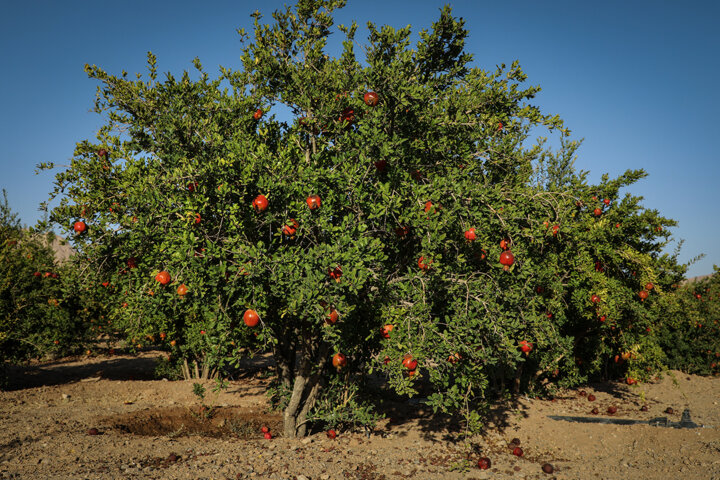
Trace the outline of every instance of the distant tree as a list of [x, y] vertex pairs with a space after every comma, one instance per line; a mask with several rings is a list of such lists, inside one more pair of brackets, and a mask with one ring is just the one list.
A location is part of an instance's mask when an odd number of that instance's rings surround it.
[[54, 254], [43, 233], [22, 228], [18, 216], [10, 209], [5, 190], [0, 205], [0, 360], [4, 366], [5, 362], [17, 363], [32, 357], [42, 357], [49, 354], [68, 353], [77, 349], [84, 339], [82, 315], [77, 314], [77, 295], [68, 294], [69, 277], [55, 261]]

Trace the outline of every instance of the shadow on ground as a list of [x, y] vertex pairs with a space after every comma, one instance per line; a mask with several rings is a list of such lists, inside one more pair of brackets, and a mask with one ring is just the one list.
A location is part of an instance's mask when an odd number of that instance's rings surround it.
[[135, 356], [101, 357], [89, 359], [85, 357], [73, 357], [45, 363], [17, 366], [11, 366], [7, 367], [8, 381], [8, 390], [16, 390], [57, 385], [98, 378], [113, 380], [155, 380], [154, 370], [160, 357], [165, 352], [157, 351], [147, 351]]
[[[8, 390], [16, 390], [100, 379], [127, 381], [140, 381], [157, 380], [155, 371], [158, 361], [167, 354], [160, 350], [147, 350], [135, 355], [122, 355], [103, 357], [74, 357], [46, 363], [8, 367]], [[382, 378], [374, 377], [369, 380], [373, 398], [380, 399], [376, 411], [386, 418], [373, 431], [378, 434], [390, 433], [402, 437], [419, 430], [423, 439], [450, 442], [459, 442], [466, 427], [465, 421], [461, 416], [437, 413], [426, 403], [431, 391], [427, 384], [420, 384], [420, 395], [410, 399], [397, 395], [389, 389]], [[267, 383], [264, 379], [268, 378], [274, 365], [272, 355], [267, 354], [249, 358], [243, 358], [237, 368], [229, 372], [229, 379], [236, 380], [255, 378], [261, 381], [251, 383], [232, 383], [229, 392], [241, 395], [257, 395], [262, 393]], [[482, 421], [488, 430], [503, 432], [514, 423], [528, 417], [528, 406], [523, 397], [514, 396], [502, 401], [494, 401]], [[195, 418], [194, 412], [160, 412], [152, 419], [147, 418], [127, 419], [129, 433], [141, 434], [131, 425], [152, 424], [160, 430], [167, 427], [157, 418], [168, 418], [167, 428], [171, 433], [178, 424], [187, 423], [187, 416]], [[635, 401], [633, 395], [614, 382], [591, 383], [587, 386], [621, 400]], [[229, 425], [236, 435], [245, 430], [247, 421], [243, 420], [237, 425]], [[213, 422], [200, 422], [212, 430]], [[225, 414], [217, 410], [218, 418], [223, 419]], [[264, 422], [273, 422], [275, 418], [264, 418]], [[194, 432], [203, 435], [208, 432]], [[252, 429], [258, 426], [253, 423]], [[556, 397], [560, 400], [566, 397]]]

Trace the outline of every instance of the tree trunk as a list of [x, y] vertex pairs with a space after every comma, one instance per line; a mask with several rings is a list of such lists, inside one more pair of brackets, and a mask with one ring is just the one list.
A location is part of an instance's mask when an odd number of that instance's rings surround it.
[[316, 399], [321, 387], [323, 369], [329, 349], [328, 344], [312, 345], [321, 340], [314, 338], [305, 338], [297, 353], [300, 357], [294, 372], [294, 379], [292, 383], [292, 394], [289, 402], [284, 412], [284, 436], [290, 438], [301, 437], [307, 434], [307, 416]]
[[276, 363], [278, 377], [281, 383], [285, 388], [289, 389], [293, 387], [294, 373], [296, 360], [295, 345], [291, 338], [293, 337], [288, 333], [281, 337], [278, 336], [279, 341], [275, 348], [273, 355]]
[[518, 394], [520, 393], [521, 381], [523, 367], [520, 365], [516, 372], [515, 377], [513, 381], [513, 394], [517, 395]]

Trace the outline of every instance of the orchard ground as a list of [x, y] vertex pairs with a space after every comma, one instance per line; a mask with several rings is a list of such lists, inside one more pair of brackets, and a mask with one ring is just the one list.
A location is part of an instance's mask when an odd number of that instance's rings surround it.
[[[426, 409], [421, 402], [397, 398], [384, 404], [389, 419], [380, 423], [372, 434], [340, 432], [334, 441], [323, 432], [314, 432], [306, 439], [263, 438], [260, 426], [281, 432], [281, 415], [269, 411], [265, 393], [271, 359], [259, 358], [242, 370], [227, 390], [216, 395], [208, 382], [205, 402], [212, 414], [202, 411], [191, 381], [153, 380], [153, 369], [160, 352], [150, 351], [139, 354], [75, 358], [11, 368], [11, 389], [0, 393], [0, 478], [86, 479], [145, 478], [190, 479], [382, 479], [405, 478], [428, 479], [668, 479], [720, 479], [720, 378], [694, 376], [671, 370], [657, 381], [634, 387], [615, 382], [588, 385], [561, 393], [553, 401], [521, 397], [510, 403], [496, 405], [484, 434], [467, 443], [457, 440], [458, 426]], [[638, 425], [628, 426], [572, 423], [548, 419], [548, 415], [588, 415], [595, 406], [604, 417], [609, 406], [617, 407], [616, 418], [648, 419], [663, 416], [679, 422], [682, 410], [689, 407], [693, 420], [716, 428], [677, 429]], [[525, 456], [515, 457], [507, 445], [517, 437]], [[487, 455], [493, 464], [489, 470], [477, 469], [477, 459]], [[554, 474], [544, 474], [541, 467], [546, 461], [554, 466]], [[88, 435], [91, 428], [97, 428], [98, 435]], [[589, 403], [590, 393], [597, 398]]]

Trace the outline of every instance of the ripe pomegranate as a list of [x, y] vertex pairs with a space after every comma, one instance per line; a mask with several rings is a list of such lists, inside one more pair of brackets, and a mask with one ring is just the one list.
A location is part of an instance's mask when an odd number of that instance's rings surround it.
[[310, 210], [315, 210], [321, 207], [321, 198], [317, 195], [311, 195], [307, 197], [306, 202]]
[[341, 353], [337, 353], [333, 356], [332, 360], [332, 364], [339, 370], [345, 366], [346, 366], [347, 360], [346, 356]]
[[381, 336], [386, 339], [390, 339], [390, 332], [394, 329], [394, 325], [392, 324], [386, 324], [388, 325], [384, 325], [381, 329]]
[[426, 271], [430, 269], [431, 268], [432, 260], [426, 260], [424, 256], [421, 256], [418, 260], [418, 267], [422, 270]]
[[79, 234], [85, 232], [87, 228], [86, 224], [85, 223], [81, 221], [76, 221], [78, 222], [75, 222], [73, 227], [75, 232]]
[[159, 283], [163, 285], [167, 285], [170, 281], [171, 279], [170, 274], [166, 271], [162, 271], [157, 274], [155, 278]]
[[249, 327], [256, 327], [259, 322], [259, 316], [255, 310], [249, 309], [244, 312], [243, 319], [244, 323]]
[[467, 241], [470, 242], [474, 241], [476, 238], [476, 232], [475, 228], [471, 228], [466, 231], [464, 235]]
[[405, 368], [411, 371], [414, 371], [417, 367], [418, 363], [417, 360], [412, 357], [412, 355], [407, 354], [404, 358], [402, 364]]
[[648, 291], [643, 289], [638, 294], [639, 298], [640, 296], [641, 301], [643, 301], [648, 298], [649, 294], [649, 292]]
[[284, 225], [282, 229], [283, 234], [289, 236], [294, 236], [299, 225], [297, 221], [294, 218], [289, 220], [288, 224]]
[[601, 216], [602, 214], [602, 209], [598, 208], [595, 208], [593, 212], [595, 216]]
[[377, 106], [379, 102], [379, 95], [375, 92], [371, 91], [366, 93], [365, 92], [363, 99], [366, 105], [373, 107]]
[[503, 267], [505, 271], [508, 271], [510, 267], [514, 264], [514, 256], [511, 252], [510, 250], [505, 250], [505, 251], [501, 253], [499, 260], [500, 262], [504, 267]]
[[336, 324], [339, 319], [339, 315], [337, 311], [338, 310], [332, 309], [329, 314], [326, 318], [325, 320], [326, 324], [331, 325]]
[[256, 212], [261, 212], [267, 209], [269, 203], [267, 198], [264, 195], [260, 194], [254, 200], [252, 204]]

